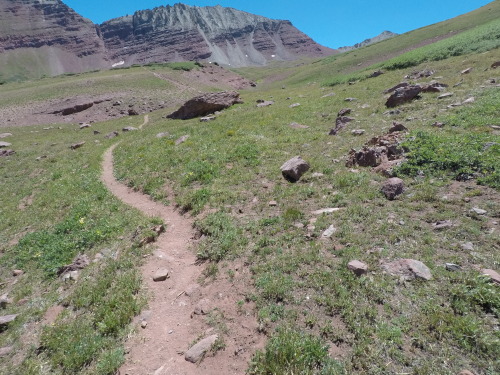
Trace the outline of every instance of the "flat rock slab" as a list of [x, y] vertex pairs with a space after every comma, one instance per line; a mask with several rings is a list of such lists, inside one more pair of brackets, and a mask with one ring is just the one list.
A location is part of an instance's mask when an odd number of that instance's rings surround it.
[[257, 107], [260, 108], [266, 107], [270, 106], [274, 104], [274, 101], [260, 101], [259, 103], [258, 101]]
[[212, 335], [200, 341], [188, 350], [185, 354], [185, 360], [192, 363], [197, 363], [203, 359], [204, 355], [208, 352], [218, 339], [218, 335]]
[[12, 136], [12, 133], [0, 133], [0, 139], [6, 138]]
[[11, 145], [11, 143], [5, 142], [0, 142], [0, 148], [4, 148], [12, 146]]
[[423, 263], [417, 260], [409, 259], [400, 259], [392, 262], [383, 264], [382, 267], [386, 272], [394, 276], [400, 276], [406, 280], [412, 280], [417, 278], [425, 280], [432, 280], [432, 275], [430, 269]]
[[189, 137], [189, 135], [185, 135], [183, 136], [182, 136], [175, 141], [175, 145], [179, 145], [185, 142], [186, 142]]
[[128, 126], [130, 127], [125, 127], [121, 130], [124, 132], [137, 131], [138, 129], [134, 127]]
[[16, 314], [12, 315], [0, 316], [0, 327], [3, 326], [4, 326], [15, 320], [17, 318], [18, 314]]
[[73, 144], [69, 147], [74, 150], [80, 148], [84, 145], [85, 145], [86, 142], [81, 142]]
[[120, 135], [119, 134], [119, 133], [115, 131], [109, 133], [104, 137], [107, 139], [112, 139]]
[[153, 277], [153, 281], [157, 282], [161, 282], [167, 280], [169, 277], [169, 271], [166, 269], [162, 268], [157, 271]]
[[397, 88], [391, 96], [387, 100], [385, 105], [389, 108], [392, 108], [397, 106], [411, 101], [417, 98], [420, 93], [421, 93], [422, 89], [419, 85], [411, 85], [410, 86]]

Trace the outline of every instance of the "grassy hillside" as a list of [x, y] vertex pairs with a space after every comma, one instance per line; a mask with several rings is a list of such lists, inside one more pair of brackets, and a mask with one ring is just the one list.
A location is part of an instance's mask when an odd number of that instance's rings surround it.
[[[340, 78], [332, 88], [324, 83], [350, 72], [361, 62], [372, 65], [448, 32], [469, 29], [466, 33], [440, 42], [464, 46], [498, 21], [498, 0], [476, 12], [359, 50], [320, 61], [309, 61], [245, 70], [245, 74], [262, 82], [257, 88], [240, 92], [244, 102], [221, 112], [213, 122], [166, 120], [173, 107], [150, 113], [150, 123], [141, 131], [120, 134], [115, 153], [115, 174], [121, 181], [167, 205], [175, 204], [195, 218], [195, 226], [201, 237], [193, 248], [204, 267], [202, 287], [219, 282], [247, 291], [241, 300], [231, 301], [240, 314], [253, 314], [260, 332], [268, 336], [268, 344], [253, 356], [247, 373], [254, 375], [293, 374], [376, 374], [455, 375], [465, 368], [477, 375], [500, 374], [500, 288], [481, 273], [483, 268], [500, 271], [500, 151], [499, 70], [489, 67], [500, 58], [500, 49], [489, 43], [481, 53], [470, 50], [459, 56], [417, 61], [429, 48], [410, 54], [411, 66], [396, 64], [378, 77], [344, 84]], [[0, 363], [0, 374], [115, 374], [125, 357], [124, 342], [133, 329], [132, 319], [148, 303], [138, 267], [155, 245], [141, 246], [159, 220], [146, 218], [113, 197], [100, 181], [100, 163], [104, 150], [116, 142], [102, 135], [127, 126], [138, 126], [142, 119], [134, 116], [93, 124], [92, 128], [80, 130], [77, 124], [52, 124], [2, 129], [16, 154], [0, 158], [2, 193], [0, 197], [0, 294], [9, 298], [0, 315], [19, 314], [14, 322], [1, 328], [0, 347], [13, 347]], [[0, 108], [81, 95], [127, 92], [130, 97], [164, 97], [178, 100], [195, 94], [190, 90], [178, 91], [180, 83], [197, 91], [213, 90], [213, 86], [183, 81], [178, 65], [127, 69], [50, 78], [2, 85]], [[358, 150], [373, 138], [386, 134], [395, 121], [409, 129], [404, 134], [405, 161], [394, 171], [405, 183], [405, 192], [392, 202], [379, 191], [387, 178], [369, 168], [345, 166], [350, 149]], [[420, 98], [389, 111], [383, 91], [401, 82], [408, 73], [425, 69], [436, 71], [420, 84], [434, 79], [447, 85], [451, 96], [439, 99], [440, 93], [422, 93]], [[430, 268], [432, 280], [408, 280], [385, 273], [382, 264], [402, 258], [416, 259]], [[296, 184], [282, 178], [280, 165], [298, 154], [312, 166]], [[62, 280], [57, 271], [84, 253], [92, 263], [74, 280]], [[335, 136], [328, 135], [341, 108], [350, 108], [352, 121]], [[358, 278], [347, 266], [352, 259], [366, 263], [369, 272]], [[223, 326], [225, 317], [223, 308], [205, 319]], [[218, 350], [236, 333], [221, 329]], [[259, 99], [275, 101], [270, 107], [256, 108]], [[315, 214], [315, 210], [339, 208], [331, 214]], [[151, 72], [163, 73], [175, 83], [159, 79]], [[448, 220], [450, 225], [438, 230], [434, 224]], [[190, 138], [176, 146], [175, 140], [186, 134]], [[86, 142], [81, 148], [72, 151], [70, 144]], [[13, 277], [15, 268], [25, 272]], [[322, 236], [331, 227], [331, 237]]]

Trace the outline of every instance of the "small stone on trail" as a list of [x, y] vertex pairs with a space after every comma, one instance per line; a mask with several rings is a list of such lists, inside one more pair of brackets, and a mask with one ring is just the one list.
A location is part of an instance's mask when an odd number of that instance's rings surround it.
[[357, 260], [354, 260], [348, 263], [348, 265], [349, 270], [350, 270], [357, 276], [362, 276], [362, 275], [367, 273], [368, 267], [365, 263], [362, 262]]
[[146, 328], [148, 324], [146, 320], [143, 320], [141, 323], [141, 328], [145, 329]]
[[158, 282], [165, 281], [168, 277], [169, 279], [169, 272], [168, 270], [163, 268], [158, 270], [153, 277], [153, 281]]
[[200, 341], [188, 350], [185, 354], [185, 360], [192, 363], [197, 363], [203, 359], [204, 355], [208, 352], [218, 339], [218, 335], [212, 335]]
[[299, 156], [296, 156], [283, 164], [280, 168], [282, 172], [283, 177], [288, 181], [294, 183], [300, 180], [303, 174], [309, 170], [310, 168], [309, 164], [305, 161]]
[[381, 189], [381, 192], [385, 195], [388, 200], [393, 200], [398, 196], [402, 194], [404, 190], [404, 181], [399, 178], [395, 177], [387, 180], [383, 185]]
[[489, 277], [491, 281], [497, 284], [500, 284], [500, 274], [494, 270], [490, 269], [483, 269], [482, 272], [482, 274]]
[[197, 315], [206, 315], [212, 310], [210, 306], [211, 305], [210, 300], [206, 299], [203, 299], [199, 301], [194, 310], [194, 314]]
[[271, 201], [268, 203], [270, 207], [275, 207], [279, 204], [275, 201]]
[[179, 145], [185, 142], [186, 142], [189, 137], [189, 135], [185, 135], [183, 136], [182, 136], [175, 141], [175, 145]]
[[473, 212], [477, 214], [478, 215], [484, 215], [488, 212], [485, 210], [481, 209], [477, 207], [475, 207], [471, 209], [471, 212]]

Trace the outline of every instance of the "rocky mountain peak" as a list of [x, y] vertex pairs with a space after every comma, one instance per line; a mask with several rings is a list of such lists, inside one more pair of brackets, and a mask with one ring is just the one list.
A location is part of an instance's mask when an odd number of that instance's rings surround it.
[[346, 52], [351, 50], [356, 49], [388, 39], [393, 37], [399, 35], [399, 34], [391, 32], [392, 31], [383, 31], [382, 33], [372, 38], [367, 39], [362, 42], [356, 44], [352, 46], [340, 47], [338, 50], [341, 52]]

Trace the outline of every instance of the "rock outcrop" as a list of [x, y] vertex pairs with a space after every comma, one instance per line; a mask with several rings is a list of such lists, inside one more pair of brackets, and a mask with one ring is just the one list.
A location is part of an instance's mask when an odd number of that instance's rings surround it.
[[295, 28], [289, 21], [274, 20], [233, 9], [219, 6], [211, 7], [193, 7], [182, 4], [172, 6], [164, 6], [149, 10], [138, 11], [131, 15], [110, 20], [100, 25], [103, 38], [113, 62], [125, 61], [125, 65], [164, 61], [206, 60], [233, 66], [265, 65], [268, 61], [279, 60], [290, 60], [306, 56], [318, 57], [330, 55], [336, 51], [317, 44], [309, 37]]
[[0, 0], [0, 70], [3, 74], [0, 79], [8, 79], [9, 75], [23, 78], [33, 75], [55, 75], [67, 72], [80, 72], [93, 69], [105, 68], [106, 51], [98, 27], [89, 20], [82, 17], [60, 0]]
[[383, 31], [382, 33], [372, 38], [367, 39], [362, 42], [356, 44], [352, 46], [340, 47], [339, 50], [341, 52], [346, 52], [363, 47], [368, 46], [368, 45], [380, 42], [384, 40], [392, 38], [398, 35], [400, 35], [389, 31]]

